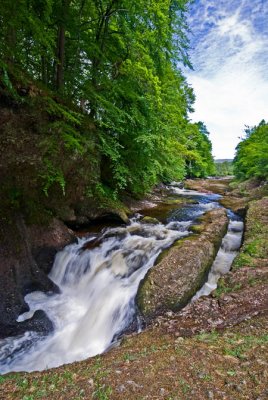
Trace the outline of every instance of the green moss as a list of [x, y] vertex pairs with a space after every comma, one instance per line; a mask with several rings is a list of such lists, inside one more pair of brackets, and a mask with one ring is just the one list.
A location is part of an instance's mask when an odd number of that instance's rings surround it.
[[232, 265], [232, 270], [236, 270], [246, 266], [254, 267], [255, 263], [254, 264], [254, 260], [250, 255], [243, 253], [239, 253], [241, 254], [238, 254], [234, 261]]
[[202, 233], [204, 229], [204, 225], [202, 224], [198, 225], [192, 225], [190, 228], [191, 232], [198, 234]]
[[152, 217], [146, 216], [143, 219], [142, 217], [141, 223], [145, 223], [146, 225], [146, 223], [150, 224], [154, 224], [155, 225], [160, 223], [157, 219]]
[[243, 249], [243, 252], [251, 257], [266, 258], [268, 253], [268, 247], [267, 238], [257, 238], [246, 244], [245, 245]]
[[232, 284], [229, 282], [223, 277], [224, 278], [219, 279], [217, 289], [216, 288], [213, 292], [213, 297], [219, 298], [222, 294], [226, 294], [228, 293], [237, 291], [241, 289], [242, 285], [241, 283]]

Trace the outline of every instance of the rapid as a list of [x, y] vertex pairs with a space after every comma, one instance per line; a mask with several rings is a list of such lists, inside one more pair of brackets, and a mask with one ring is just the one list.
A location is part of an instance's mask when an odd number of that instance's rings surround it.
[[[39, 333], [29, 332], [23, 335], [0, 340], [0, 372], [43, 370], [85, 359], [104, 352], [117, 343], [121, 335], [132, 325], [136, 331], [140, 329], [139, 313], [135, 303], [135, 299], [140, 282], [155, 262], [160, 253], [178, 240], [191, 234], [190, 227], [204, 212], [219, 207], [218, 200], [220, 196], [181, 189], [174, 184], [168, 188], [173, 195], [189, 197], [195, 201], [184, 206], [173, 209], [163, 223], [143, 223], [141, 214], [136, 214], [126, 226], [104, 228], [99, 234], [88, 234], [77, 240], [77, 243], [67, 246], [56, 256], [53, 267], [49, 276], [59, 286], [60, 294], [46, 294], [42, 292], [33, 292], [24, 297], [31, 310], [19, 316], [18, 322], [31, 318], [36, 310], [44, 310], [53, 324], [54, 328], [53, 332], [47, 336], [43, 336]], [[233, 213], [229, 212], [229, 228], [208, 277], [208, 280], [194, 298], [208, 294], [216, 287], [218, 278], [230, 269], [232, 261], [240, 247], [244, 223]]]

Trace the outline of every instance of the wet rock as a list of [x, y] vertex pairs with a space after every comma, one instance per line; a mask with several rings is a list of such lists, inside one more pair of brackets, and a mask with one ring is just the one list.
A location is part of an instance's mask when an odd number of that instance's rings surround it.
[[158, 219], [152, 217], [146, 216], [142, 218], [141, 223], [148, 224], [153, 224], [155, 225], [161, 223], [158, 220]]
[[230, 195], [231, 196], [225, 196], [219, 201], [221, 205], [228, 209], [230, 209], [234, 212], [243, 217], [245, 216], [248, 202], [246, 198], [241, 198]]
[[92, 240], [91, 240], [85, 243], [82, 248], [84, 250], [92, 250], [100, 246], [102, 242], [102, 238], [97, 238]]
[[0, 235], [1, 239], [0, 254], [0, 276], [1, 286], [5, 289], [0, 291], [0, 329], [2, 337], [10, 331], [11, 329], [14, 335], [17, 327], [19, 333], [22, 328], [21, 323], [17, 323], [16, 320], [20, 314], [28, 310], [28, 306], [24, 300], [24, 296], [28, 293], [35, 290], [40, 290], [46, 292], [59, 292], [58, 287], [48, 278], [47, 274], [50, 270], [53, 264], [55, 254], [66, 245], [70, 243], [74, 240], [74, 236], [64, 224], [58, 220], [54, 219], [46, 226], [32, 225], [26, 225], [22, 217], [18, 216], [13, 220], [13, 224], [4, 224], [3, 219], [0, 223]]
[[52, 267], [56, 253], [62, 249], [67, 245], [75, 241], [75, 237], [72, 231], [66, 227], [64, 223], [59, 220], [54, 218], [50, 223], [46, 226], [31, 225], [26, 227], [29, 243], [33, 257], [35, 261], [39, 268], [47, 274], [49, 273]]
[[117, 207], [109, 206], [104, 208], [98, 206], [100, 205], [90, 199], [85, 199], [76, 205], [75, 210], [76, 219], [74, 221], [70, 221], [68, 225], [76, 229], [92, 224], [92, 222], [114, 222], [127, 224], [129, 221], [128, 215], [130, 212], [128, 208], [122, 204]]
[[37, 310], [31, 318], [25, 321], [18, 323], [8, 324], [0, 326], [0, 338], [5, 338], [5, 337], [21, 335], [29, 331], [37, 332], [41, 334], [46, 335], [53, 331], [53, 324], [47, 316], [43, 310]]
[[224, 195], [229, 189], [229, 185], [231, 181], [231, 177], [230, 179], [203, 179], [191, 180], [189, 179], [185, 181], [184, 186], [187, 189], [196, 190], [200, 192], [207, 193], [218, 193], [216, 194]]
[[202, 234], [189, 237], [178, 241], [161, 257], [159, 263], [154, 266], [147, 274], [145, 278], [141, 283], [138, 291], [137, 300], [138, 306], [147, 321], [158, 314], [168, 310], [178, 310], [185, 306], [198, 289], [202, 286], [221, 243], [222, 238], [226, 232], [228, 221], [226, 213], [223, 209], [217, 209], [207, 213], [202, 219]]

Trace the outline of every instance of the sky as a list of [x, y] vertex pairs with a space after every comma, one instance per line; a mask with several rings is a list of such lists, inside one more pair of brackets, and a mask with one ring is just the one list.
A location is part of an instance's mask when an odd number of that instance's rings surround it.
[[190, 49], [189, 54], [194, 71], [186, 71], [187, 80], [194, 90], [196, 96], [195, 111], [191, 116], [192, 122], [203, 121], [207, 126], [213, 146], [213, 154], [216, 159], [223, 158], [233, 158], [240, 137], [243, 137], [245, 125], [252, 126], [256, 125], [263, 119], [268, 120], [268, 0], [195, 0], [190, 9], [188, 22], [190, 30]]

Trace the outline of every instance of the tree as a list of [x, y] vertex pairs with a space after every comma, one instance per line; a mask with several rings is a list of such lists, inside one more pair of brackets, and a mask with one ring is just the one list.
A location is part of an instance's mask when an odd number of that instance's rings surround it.
[[186, 172], [188, 177], [206, 177], [210, 175], [214, 175], [215, 173], [214, 161], [211, 153], [212, 149], [212, 145], [209, 137], [209, 133], [204, 123], [203, 122], [199, 122], [194, 124], [190, 124], [187, 126], [184, 147], [185, 145], [185, 150]]
[[[124, 189], [139, 196], [161, 180], [181, 179], [185, 176], [208, 176], [213, 168], [210, 140], [204, 123], [190, 124], [188, 115], [193, 109], [194, 95], [180, 69], [181, 64], [190, 65], [187, 53], [188, 46], [186, 17], [188, 0], [163, 0], [146, 2], [142, 1], [116, 0], [21, 0], [15, 8], [14, 3], [5, 0], [0, 4], [1, 20], [0, 32], [7, 43], [6, 47], [0, 44], [3, 57], [3, 69], [8, 72], [9, 66], [5, 60], [13, 60], [9, 64], [25, 72], [35, 81], [40, 81], [49, 89], [55, 91], [59, 102], [60, 97], [76, 110], [80, 106], [81, 115], [92, 119], [97, 127], [96, 139], [102, 159], [101, 165], [103, 182], [111, 187], [115, 195]], [[61, 109], [62, 119], [66, 118], [66, 109]], [[61, 132], [68, 125], [61, 124]], [[58, 107], [53, 103], [53, 109]]]
[[262, 179], [268, 179], [268, 123], [262, 120], [258, 126], [251, 127], [246, 127], [245, 132], [246, 136], [238, 145], [236, 149], [236, 153], [234, 161], [234, 172], [236, 176], [240, 179], [246, 179], [252, 177], [256, 177]]

